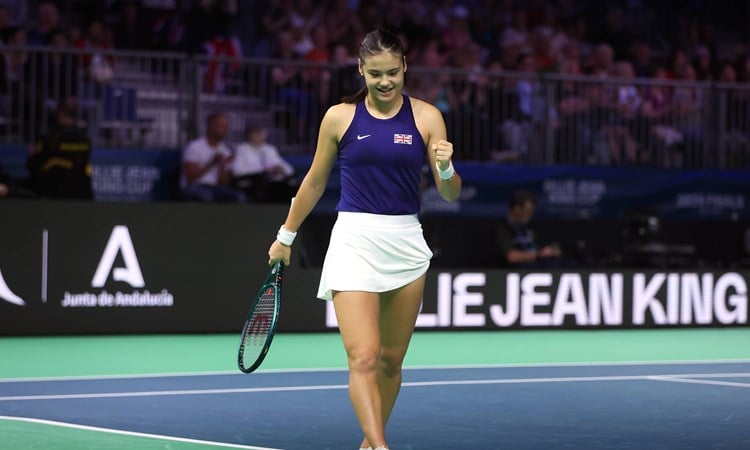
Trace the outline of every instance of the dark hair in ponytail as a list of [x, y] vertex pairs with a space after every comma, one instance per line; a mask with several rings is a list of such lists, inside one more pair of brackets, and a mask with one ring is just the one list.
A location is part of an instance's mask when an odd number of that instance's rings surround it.
[[[379, 28], [365, 35], [360, 46], [359, 57], [360, 64], [364, 61], [366, 57], [378, 54], [387, 51], [395, 55], [400, 56], [405, 63], [405, 49], [402, 43], [396, 34], [384, 28]], [[365, 98], [368, 92], [365, 85], [356, 93], [342, 98], [341, 101], [345, 103], [357, 103]]]

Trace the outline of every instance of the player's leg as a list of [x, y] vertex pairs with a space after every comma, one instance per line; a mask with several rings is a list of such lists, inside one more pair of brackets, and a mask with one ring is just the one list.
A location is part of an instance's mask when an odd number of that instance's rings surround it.
[[378, 369], [381, 348], [380, 343], [379, 319], [380, 309], [379, 295], [375, 293], [357, 292], [334, 292], [333, 300], [340, 332], [347, 355], [349, 371], [349, 394], [360, 425], [368, 441], [378, 446], [386, 446], [382, 408], [382, 400], [378, 380]]
[[[393, 408], [401, 386], [402, 376], [402, 366], [415, 325], [422, 300], [425, 282], [425, 275], [401, 288], [382, 295], [380, 306], [380, 334], [381, 350], [378, 371], [378, 379], [382, 405], [383, 423], [386, 424]], [[370, 447], [369, 441], [365, 438], [361, 445], [362, 449]]]

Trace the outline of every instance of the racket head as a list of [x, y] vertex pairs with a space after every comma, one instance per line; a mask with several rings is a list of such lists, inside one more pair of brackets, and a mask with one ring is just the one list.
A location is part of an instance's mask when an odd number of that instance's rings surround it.
[[267, 354], [273, 339], [280, 308], [281, 284], [283, 269], [283, 263], [277, 262], [270, 270], [267, 278], [252, 303], [242, 330], [238, 354], [238, 368], [244, 373], [251, 373], [259, 367]]

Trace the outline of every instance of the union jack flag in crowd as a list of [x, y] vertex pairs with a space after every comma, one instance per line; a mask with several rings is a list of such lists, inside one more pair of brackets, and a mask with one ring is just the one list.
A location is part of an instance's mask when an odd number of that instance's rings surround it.
[[394, 143], [399, 144], [405, 144], [412, 145], [412, 135], [410, 134], [394, 134]]

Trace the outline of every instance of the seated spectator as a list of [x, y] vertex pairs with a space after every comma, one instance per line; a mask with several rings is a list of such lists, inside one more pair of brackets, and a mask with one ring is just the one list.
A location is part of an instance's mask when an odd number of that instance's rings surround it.
[[143, 50], [148, 50], [152, 40], [151, 31], [148, 27], [144, 27], [143, 24], [146, 19], [142, 6], [139, 0], [123, 0], [120, 4], [119, 11], [113, 29], [113, 43], [115, 48], [120, 49]]
[[241, 191], [229, 186], [231, 177], [230, 170], [233, 159], [232, 151], [224, 141], [228, 133], [229, 123], [227, 115], [223, 113], [214, 113], [207, 116], [205, 136], [193, 140], [187, 144], [182, 155], [182, 196], [183, 200], [205, 202], [222, 201], [241, 202], [245, 200], [245, 196]]
[[227, 93], [229, 81], [233, 78], [235, 79], [240, 71], [240, 65], [239, 60], [242, 55], [242, 50], [238, 39], [226, 33], [218, 33], [204, 43], [203, 49], [206, 54], [212, 57], [204, 66], [203, 73], [203, 91], [209, 93]]
[[63, 30], [59, 28], [50, 31], [47, 35], [47, 47], [55, 51], [45, 52], [30, 52], [29, 57], [29, 67], [33, 70], [32, 77], [34, 93], [32, 97], [36, 102], [36, 107], [44, 123], [54, 120], [54, 116], [57, 105], [62, 98], [77, 97], [78, 93], [77, 62], [75, 56], [67, 53], [71, 48], [71, 43], [68, 34]]
[[[657, 163], [666, 167], [680, 167], [682, 163], [684, 150], [684, 136], [675, 125], [675, 110], [672, 95], [672, 91], [668, 86], [660, 84], [652, 84], [646, 86], [643, 91], [641, 110], [641, 122], [643, 131], [643, 151], [639, 158], [641, 163]], [[658, 68], [653, 75], [654, 80], [661, 80], [666, 78], [666, 70]]]
[[26, 23], [28, 19], [29, 0], [2, 0], [0, 3], [0, 15], [4, 26], [23, 27]]
[[520, 190], [513, 193], [509, 202], [507, 214], [497, 229], [497, 241], [500, 252], [500, 261], [502, 266], [531, 267], [536, 267], [549, 265], [560, 257], [561, 253], [559, 246], [553, 245], [539, 246], [534, 233], [529, 224], [535, 213], [536, 201], [533, 195], [529, 192]]
[[294, 35], [288, 31], [282, 31], [276, 36], [278, 48], [274, 56], [279, 62], [271, 67], [272, 99], [273, 103], [284, 109], [289, 116], [285, 117], [290, 141], [305, 141], [310, 131], [310, 127], [313, 121], [315, 106], [313, 91], [303, 75], [303, 67], [294, 63], [299, 60], [294, 49]]
[[113, 49], [110, 30], [104, 24], [101, 20], [95, 19], [89, 23], [86, 34], [74, 40], [73, 43], [74, 47], [88, 51], [82, 55], [82, 63], [90, 79], [100, 83], [105, 83], [110, 81], [114, 75], [114, 68], [115, 60], [114, 56], [110, 53]]
[[281, 157], [276, 146], [267, 142], [268, 131], [263, 127], [249, 124], [246, 130], [246, 141], [237, 147], [232, 167], [233, 177], [233, 184], [244, 192], [249, 200], [260, 202], [286, 202], [296, 193], [297, 183], [293, 177], [294, 171], [293, 167]]
[[50, 1], [41, 1], [37, 7], [37, 18], [35, 26], [32, 27], [28, 34], [28, 44], [34, 46], [42, 46], [46, 45], [50, 38], [50, 33], [54, 30], [61, 26], [60, 21], [60, 16], [58, 8], [54, 2]]
[[86, 132], [77, 125], [77, 106], [75, 100], [70, 98], [60, 101], [56, 111], [56, 126], [32, 148], [27, 163], [27, 167], [30, 174], [30, 188], [38, 195], [42, 197], [92, 200], [94, 198], [91, 179], [92, 169], [90, 163], [92, 144]]
[[[36, 139], [35, 130], [30, 127], [24, 127], [20, 125], [32, 123], [32, 117], [33, 108], [29, 107], [29, 103], [34, 94], [30, 84], [32, 74], [29, 62], [29, 52], [24, 49], [11, 49], [5, 48], [0, 53], [0, 116], [10, 119], [8, 129], [22, 133], [27, 142], [32, 142]], [[27, 45], [27, 35], [25, 29], [18, 27], [9, 27], [2, 30], [0, 38], [5, 45], [15, 47], [23, 47]]]
[[[639, 130], [639, 115], [643, 101], [641, 94], [637, 86], [626, 81], [621, 84], [615, 85], [610, 102], [612, 116], [609, 122], [603, 129], [604, 134], [610, 154], [609, 162], [614, 165], [633, 164], [637, 163], [639, 158], [639, 143], [636, 137]], [[622, 79], [634, 79], [635, 75], [630, 61], [618, 61], [614, 67], [614, 77]]]

